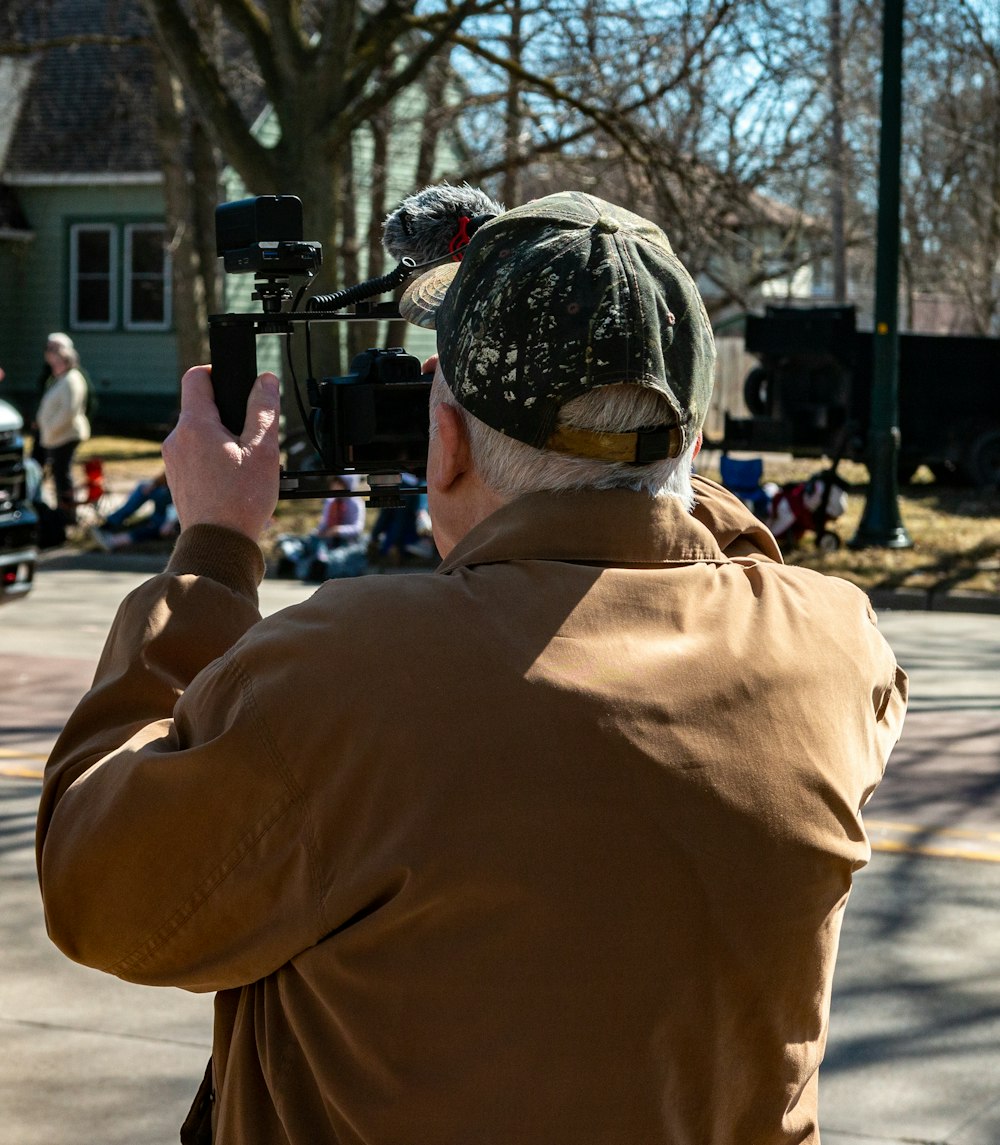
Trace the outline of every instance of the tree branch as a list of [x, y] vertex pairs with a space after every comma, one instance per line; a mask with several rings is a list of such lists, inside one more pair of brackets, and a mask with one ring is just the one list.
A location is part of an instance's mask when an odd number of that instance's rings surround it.
[[[455, 32], [470, 17], [497, 6], [503, 0], [464, 0], [447, 12], [419, 18], [412, 16], [406, 4], [392, 3], [365, 22], [359, 31], [355, 55], [355, 64], [344, 87], [343, 107], [351, 124], [356, 126], [367, 121], [379, 108], [417, 80], [431, 61], [454, 37]], [[374, 90], [369, 90], [369, 79], [384, 66], [386, 60], [398, 53], [406, 57], [405, 65], [388, 73]], [[407, 50], [417, 31], [427, 35], [425, 42], [412, 54]], [[395, 17], [390, 23], [386, 19], [386, 12], [393, 11]], [[402, 39], [408, 46], [401, 50], [398, 44]]]
[[59, 48], [74, 48], [86, 45], [96, 45], [116, 47], [135, 46], [151, 46], [154, 42], [153, 37], [148, 35], [119, 35], [99, 33], [82, 33], [28, 41], [0, 39], [0, 56], [16, 57], [32, 55]]
[[271, 41], [261, 48], [268, 60], [273, 60], [276, 74], [281, 76], [284, 85], [295, 86], [298, 79], [307, 66], [308, 48], [301, 35], [301, 15], [299, 5], [290, 3], [290, 0], [265, 0]]
[[219, 72], [178, 0], [141, 0], [157, 31], [158, 39], [176, 74], [181, 78], [197, 107], [202, 119], [215, 136], [222, 151], [247, 184], [259, 192], [270, 191], [277, 181], [273, 154], [253, 137], [238, 105], [229, 93]]
[[261, 77], [270, 100], [274, 102], [276, 96], [280, 96], [286, 77], [275, 63], [271, 40], [271, 25], [256, 5], [249, 0], [214, 0], [214, 6], [221, 14], [244, 39], [260, 69]]

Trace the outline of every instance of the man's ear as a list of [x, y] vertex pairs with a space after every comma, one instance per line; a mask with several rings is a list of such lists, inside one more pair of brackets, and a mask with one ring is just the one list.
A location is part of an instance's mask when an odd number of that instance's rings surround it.
[[436, 437], [435, 448], [430, 452], [434, 461], [428, 466], [427, 481], [438, 492], [448, 492], [469, 470], [471, 461], [468, 438], [462, 415], [456, 407], [443, 401], [435, 409]]
[[702, 448], [703, 440], [703, 434], [699, 432], [697, 439], [692, 455], [692, 461], [696, 458]]

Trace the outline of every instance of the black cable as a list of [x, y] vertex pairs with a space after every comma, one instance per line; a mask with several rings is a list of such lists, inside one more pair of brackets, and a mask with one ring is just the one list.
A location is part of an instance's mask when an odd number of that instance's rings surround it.
[[306, 311], [334, 311], [378, 295], [387, 293], [408, 280], [418, 268], [414, 260], [405, 256], [398, 265], [386, 275], [357, 284], [330, 295], [317, 295], [310, 298], [306, 305]]

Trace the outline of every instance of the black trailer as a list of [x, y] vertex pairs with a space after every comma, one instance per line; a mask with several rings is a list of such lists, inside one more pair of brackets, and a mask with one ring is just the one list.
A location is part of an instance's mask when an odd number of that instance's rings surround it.
[[[857, 329], [854, 306], [796, 307], [771, 306], [763, 316], [749, 315], [746, 320], [745, 346], [761, 360], [744, 381], [744, 396], [751, 418], [725, 417], [724, 441], [709, 443], [723, 449], [786, 452], [797, 456], [866, 459], [873, 372], [873, 333]], [[933, 335], [905, 333], [899, 336], [900, 479], [907, 480], [923, 462], [941, 480], [958, 480], [982, 487], [1000, 485], [1000, 338]]]

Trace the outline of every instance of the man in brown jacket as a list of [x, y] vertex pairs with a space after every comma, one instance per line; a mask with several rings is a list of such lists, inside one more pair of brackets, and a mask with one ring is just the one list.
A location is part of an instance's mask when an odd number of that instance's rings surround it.
[[714, 347], [696, 287], [656, 226], [597, 199], [567, 192], [512, 210], [479, 230], [462, 263], [416, 281], [402, 305], [439, 333], [427, 486], [442, 566], [433, 574], [329, 582], [304, 603], [261, 621], [255, 591], [265, 567], [257, 541], [275, 505], [278, 470], [276, 379], [258, 378], [239, 440], [220, 426], [204, 368], [185, 375], [181, 421], [163, 450], [183, 532], [168, 568], [123, 602], [91, 689], [68, 724], [48, 765], [39, 822], [39, 867], [50, 936], [70, 957], [134, 982], [216, 992], [213, 1131], [220, 1145], [798, 1145], [817, 1142], [817, 1072], [824, 1049], [837, 940], [853, 874], [870, 856], [861, 814], [901, 728], [906, 685], [863, 594], [845, 582], [784, 566], [772, 538], [728, 493], [690, 473], [712, 384]]

